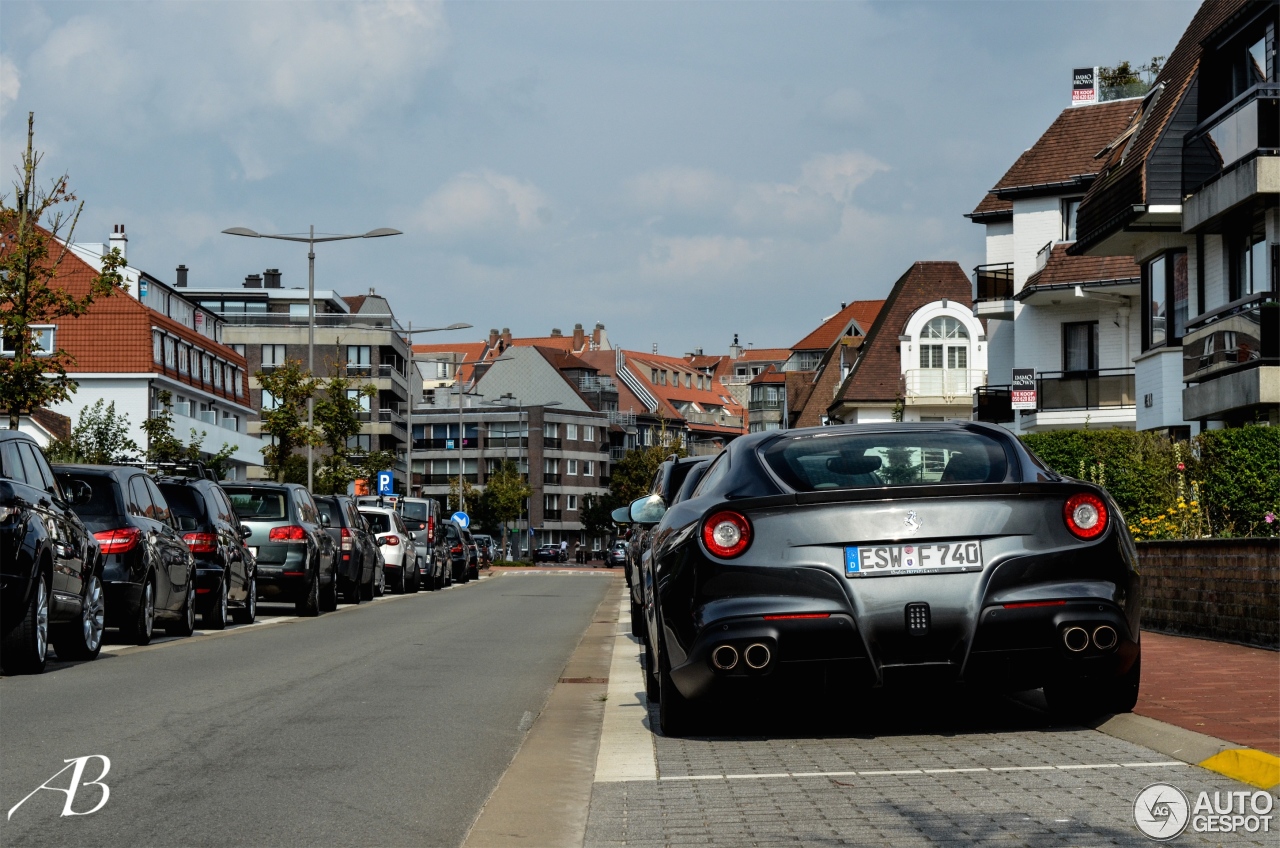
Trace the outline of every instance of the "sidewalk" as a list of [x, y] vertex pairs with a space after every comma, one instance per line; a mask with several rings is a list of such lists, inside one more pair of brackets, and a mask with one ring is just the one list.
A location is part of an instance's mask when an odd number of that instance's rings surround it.
[[1280, 756], [1280, 652], [1192, 638], [1145, 632], [1142, 636], [1143, 667], [1140, 694], [1135, 713], [1189, 730]]

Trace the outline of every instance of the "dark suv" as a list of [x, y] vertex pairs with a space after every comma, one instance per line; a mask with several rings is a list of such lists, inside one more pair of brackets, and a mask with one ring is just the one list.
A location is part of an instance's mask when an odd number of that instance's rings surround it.
[[327, 531], [328, 519], [320, 514], [310, 493], [303, 485], [284, 483], [227, 484], [224, 488], [238, 517], [251, 531], [246, 541], [257, 562], [258, 591], [263, 600], [293, 601], [298, 615], [313, 616], [336, 609], [338, 584], [335, 546]]
[[88, 501], [73, 508], [96, 537], [104, 558], [103, 576], [107, 626], [119, 627], [125, 637], [139, 644], [149, 644], [156, 621], [162, 621], [169, 636], [190, 636], [195, 628], [196, 600], [196, 569], [194, 557], [179, 533], [177, 519], [152, 477], [141, 468], [124, 466], [58, 465], [53, 468], [63, 486], [87, 485], [92, 491]]
[[469, 548], [471, 541], [468, 533], [450, 520], [443, 524], [439, 535], [441, 542], [437, 547], [438, 556], [446, 558], [450, 565], [450, 584], [460, 584], [468, 582], [470, 578], [470, 555]]
[[86, 486], [61, 487], [33, 439], [16, 431], [0, 430], [0, 665], [7, 674], [43, 672], [50, 635], [61, 660], [94, 659], [100, 651], [104, 621], [101, 553], [89, 530], [73, 511], [74, 504], [88, 500], [91, 494]]
[[230, 618], [241, 624], [252, 623], [256, 617], [256, 564], [244, 541], [249, 531], [241, 524], [225, 493], [216, 482], [200, 477], [175, 476], [158, 477], [156, 483], [177, 518], [179, 530], [196, 561], [197, 608], [206, 629], [223, 630]]
[[359, 512], [353, 499], [346, 496], [335, 495], [315, 497], [316, 504], [322, 516], [328, 519], [328, 534], [338, 545], [338, 568], [339, 586], [347, 603], [358, 604], [363, 599], [373, 599], [377, 578], [378, 546], [366, 520]]

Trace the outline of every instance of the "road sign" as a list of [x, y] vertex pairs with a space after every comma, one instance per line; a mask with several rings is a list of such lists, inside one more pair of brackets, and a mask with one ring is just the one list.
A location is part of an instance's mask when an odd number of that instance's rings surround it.
[[1011, 391], [1011, 409], [1016, 410], [1037, 410], [1036, 385], [1034, 375], [1034, 369], [1020, 369], [1016, 368], [1012, 370]]
[[451, 516], [451, 520], [461, 528], [466, 529], [469, 527], [470, 519], [466, 512], [458, 511]]
[[390, 470], [378, 472], [376, 477], [377, 489], [377, 494], [381, 496], [388, 496], [393, 494], [394, 490], [394, 479], [393, 474]]

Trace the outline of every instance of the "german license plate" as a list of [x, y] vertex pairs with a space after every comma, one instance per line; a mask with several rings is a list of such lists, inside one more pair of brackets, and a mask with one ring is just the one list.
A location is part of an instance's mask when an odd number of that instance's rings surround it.
[[931, 542], [918, 544], [845, 546], [845, 569], [847, 577], [884, 576], [911, 574], [926, 574], [977, 571], [982, 569], [981, 545], [976, 539], [951, 542]]

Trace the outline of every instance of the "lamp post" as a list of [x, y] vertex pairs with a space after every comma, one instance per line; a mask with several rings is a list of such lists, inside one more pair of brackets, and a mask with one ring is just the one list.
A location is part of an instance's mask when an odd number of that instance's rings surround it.
[[[380, 228], [361, 234], [323, 234], [317, 238], [314, 225], [311, 224], [308, 235], [286, 234], [262, 234], [244, 227], [234, 227], [223, 230], [224, 234], [255, 238], [264, 238], [304, 243], [308, 243], [308, 371], [314, 377], [314, 343], [315, 321], [314, 290], [314, 245], [318, 243], [361, 238], [372, 238], [399, 235], [401, 231], [389, 228]], [[313, 447], [309, 442], [307, 448], [307, 486], [309, 491], [313, 489]], [[307, 410], [307, 422], [309, 431], [313, 428], [314, 414], [314, 397], [308, 397]]]

